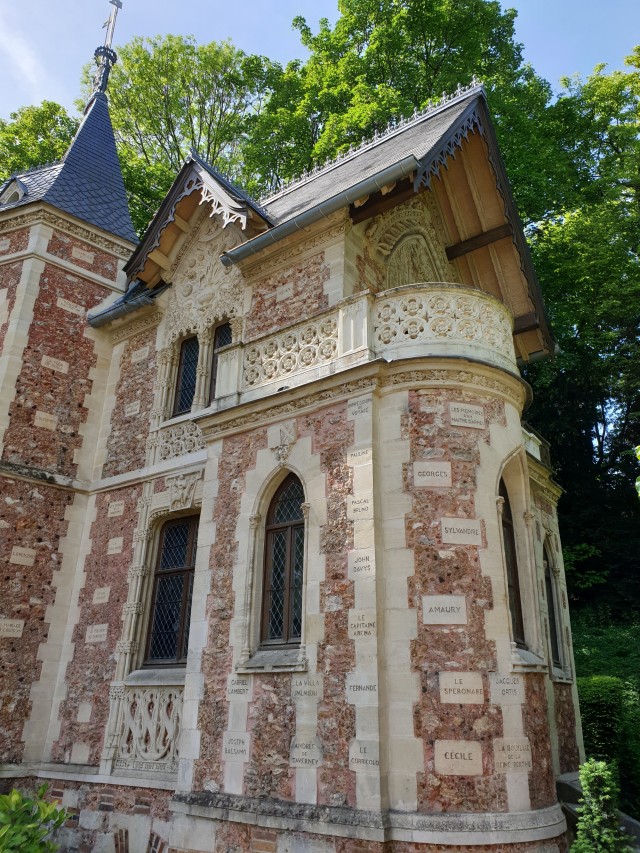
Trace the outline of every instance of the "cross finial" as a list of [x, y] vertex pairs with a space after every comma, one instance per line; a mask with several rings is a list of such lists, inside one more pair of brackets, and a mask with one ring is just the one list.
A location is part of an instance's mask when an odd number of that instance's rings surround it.
[[110, 5], [114, 7], [108, 19], [103, 26], [106, 30], [104, 45], [96, 49], [94, 56], [99, 62], [98, 68], [94, 80], [94, 94], [106, 92], [109, 76], [111, 69], [117, 60], [117, 55], [112, 47], [113, 39], [118, 12], [122, 7], [122, 0], [109, 0]]

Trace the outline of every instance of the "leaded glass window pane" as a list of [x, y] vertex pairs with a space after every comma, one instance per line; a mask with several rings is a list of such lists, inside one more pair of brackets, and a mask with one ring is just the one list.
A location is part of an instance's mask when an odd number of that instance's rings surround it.
[[302, 632], [302, 615], [304, 556], [304, 532], [303, 513], [304, 493], [302, 484], [292, 473], [279, 488], [271, 503], [267, 516], [264, 586], [263, 603], [263, 645], [283, 645], [299, 643]]
[[550, 640], [552, 659], [555, 666], [560, 667], [562, 664], [561, 659], [556, 607], [555, 586], [551, 571], [546, 549], [544, 553], [545, 563], [545, 582], [549, 622]]
[[152, 601], [151, 623], [147, 648], [147, 662], [170, 664], [183, 662], [187, 655], [197, 533], [197, 518], [191, 517], [168, 522], [161, 530]]
[[199, 352], [199, 345], [197, 337], [193, 336], [184, 340], [181, 345], [178, 378], [174, 408], [174, 415], [190, 411], [195, 393]]
[[522, 605], [517, 558], [517, 554], [511, 508], [505, 484], [501, 481], [499, 493], [504, 500], [502, 515], [502, 527], [506, 569], [509, 607], [512, 625], [513, 639], [518, 646], [522, 647], [526, 646]]

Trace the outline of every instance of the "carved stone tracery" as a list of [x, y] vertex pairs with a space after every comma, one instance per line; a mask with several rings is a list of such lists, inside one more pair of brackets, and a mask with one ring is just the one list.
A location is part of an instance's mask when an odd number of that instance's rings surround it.
[[181, 261], [174, 275], [172, 292], [165, 317], [166, 339], [169, 344], [190, 334], [200, 334], [220, 321], [237, 317], [243, 305], [243, 285], [241, 273], [234, 267], [227, 269], [220, 263], [219, 254], [236, 244], [237, 238], [233, 229], [222, 233], [219, 223], [207, 218], [202, 225], [196, 241]]

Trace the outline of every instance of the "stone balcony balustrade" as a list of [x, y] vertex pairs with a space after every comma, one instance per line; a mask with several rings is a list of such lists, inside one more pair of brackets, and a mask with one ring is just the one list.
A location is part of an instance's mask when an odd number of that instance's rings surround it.
[[508, 309], [494, 297], [482, 291], [448, 283], [419, 283], [402, 286], [376, 295], [361, 294], [345, 299], [337, 306], [307, 321], [247, 343], [231, 346], [220, 355], [217, 387], [223, 408], [225, 395], [239, 394], [242, 402], [287, 387], [294, 387], [353, 366], [380, 358], [388, 361], [420, 357], [466, 357], [517, 373], [512, 334], [512, 320]]

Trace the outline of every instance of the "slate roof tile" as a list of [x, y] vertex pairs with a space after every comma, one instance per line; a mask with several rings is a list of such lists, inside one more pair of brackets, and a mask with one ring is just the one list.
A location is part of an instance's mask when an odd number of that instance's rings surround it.
[[99, 92], [94, 97], [69, 148], [64, 157], [59, 163], [15, 175], [5, 183], [0, 192], [16, 177], [27, 187], [27, 193], [18, 201], [0, 206], [0, 211], [21, 207], [36, 201], [44, 201], [85, 222], [136, 244], [138, 239], [131, 221], [109, 113], [107, 96]]

